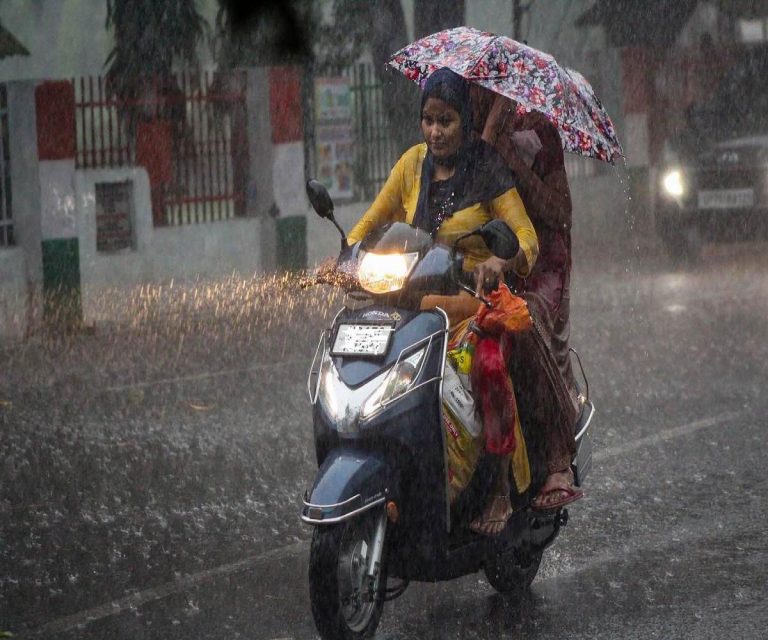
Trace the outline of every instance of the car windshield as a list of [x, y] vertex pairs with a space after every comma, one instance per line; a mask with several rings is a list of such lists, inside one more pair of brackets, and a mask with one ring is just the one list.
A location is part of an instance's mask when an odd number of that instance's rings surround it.
[[746, 52], [724, 75], [711, 101], [694, 107], [691, 112], [692, 125], [700, 134], [710, 139], [719, 140], [763, 134], [768, 134], [768, 83], [764, 82], [768, 74], [768, 48], [761, 47]]

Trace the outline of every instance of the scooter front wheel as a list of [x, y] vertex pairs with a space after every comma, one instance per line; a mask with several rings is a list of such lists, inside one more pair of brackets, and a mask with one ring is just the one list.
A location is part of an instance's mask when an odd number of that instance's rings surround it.
[[316, 626], [323, 640], [358, 640], [371, 636], [378, 625], [382, 610], [386, 583], [386, 573], [383, 556], [373, 579], [367, 573], [370, 557], [374, 551], [377, 528], [385, 526], [381, 520], [384, 516], [374, 509], [353, 520], [337, 524], [317, 527], [314, 532], [310, 549], [309, 572], [309, 586], [311, 607]]

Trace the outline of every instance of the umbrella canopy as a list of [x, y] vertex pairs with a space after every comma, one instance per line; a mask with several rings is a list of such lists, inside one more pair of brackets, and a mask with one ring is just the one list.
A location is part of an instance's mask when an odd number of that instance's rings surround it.
[[559, 130], [564, 150], [574, 153], [612, 163], [623, 153], [611, 121], [587, 80], [579, 73], [562, 66], [550, 55], [506, 37], [465, 27], [458, 27], [433, 34], [410, 44], [393, 55], [388, 63], [421, 86], [432, 73], [441, 67], [447, 67], [468, 80], [514, 100], [524, 108], [539, 111], [552, 121]]

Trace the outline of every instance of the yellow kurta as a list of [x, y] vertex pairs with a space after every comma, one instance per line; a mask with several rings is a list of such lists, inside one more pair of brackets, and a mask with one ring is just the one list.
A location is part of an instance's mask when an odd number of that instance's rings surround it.
[[[350, 243], [362, 240], [369, 231], [387, 222], [402, 221], [412, 224], [419, 195], [422, 165], [427, 152], [427, 145], [423, 143], [411, 148], [398, 160], [385, 184], [371, 206], [348, 235]], [[437, 233], [437, 241], [450, 246], [460, 236], [495, 218], [503, 219], [517, 236], [526, 259], [527, 265], [518, 275], [525, 276], [530, 272], [538, 254], [538, 243], [535, 231], [516, 188], [513, 188], [489, 202], [478, 203], [456, 212], [442, 223]], [[480, 237], [475, 236], [462, 242], [461, 250], [465, 257], [464, 269], [470, 271], [479, 263], [492, 256]]]

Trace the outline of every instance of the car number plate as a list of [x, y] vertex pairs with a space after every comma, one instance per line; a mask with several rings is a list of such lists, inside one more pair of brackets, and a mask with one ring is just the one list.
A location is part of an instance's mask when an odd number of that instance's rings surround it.
[[331, 350], [331, 355], [344, 355], [377, 356], [384, 355], [387, 351], [390, 339], [394, 330], [393, 325], [369, 324], [339, 324], [333, 346]]
[[754, 206], [754, 191], [750, 188], [744, 189], [704, 190], [698, 192], [698, 207], [704, 209], [723, 209], [746, 208]]

